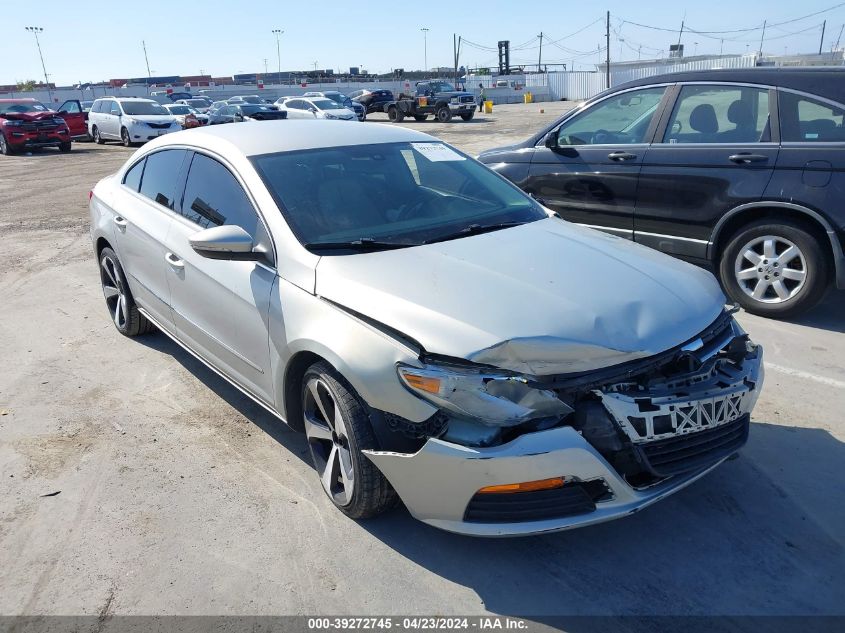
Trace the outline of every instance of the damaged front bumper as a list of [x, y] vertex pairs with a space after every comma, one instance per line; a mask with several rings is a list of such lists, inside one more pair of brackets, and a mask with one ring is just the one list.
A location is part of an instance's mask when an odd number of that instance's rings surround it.
[[[364, 451], [391, 483], [412, 515], [427, 524], [452, 532], [477, 536], [514, 536], [556, 531], [603, 522], [632, 514], [683, 488], [716, 467], [726, 456], [704, 468], [666, 481], [643, 490], [637, 490], [627, 483], [581, 435], [571, 427], [562, 427], [524, 435], [507, 444], [489, 448], [466, 447], [432, 438], [416, 454]], [[587, 492], [559, 500], [543, 499], [545, 506], [560, 506], [562, 516], [523, 521], [466, 520], [480, 489], [487, 486], [558, 477], [563, 475], [568, 483], [561, 490], [583, 488]], [[592, 501], [593, 490], [577, 485], [596, 481], [601, 488], [596, 501]], [[522, 497], [536, 493], [524, 492], [507, 495], [517, 503]]]
[[[549, 385], [572, 404], [575, 412], [553, 428], [520, 434], [496, 446], [463, 445], [447, 432], [427, 439], [418, 452], [364, 451], [389, 480], [413, 516], [428, 524], [453, 532], [482, 536], [524, 535], [572, 528], [627, 516], [694, 482], [743, 446], [747, 440], [751, 414], [763, 383], [762, 348], [751, 343], [733, 319], [722, 318], [713, 328], [663, 359], [643, 361], [652, 367], [647, 377], [616, 377], [600, 385], [581, 381], [575, 388], [565, 380]], [[536, 491], [489, 494], [484, 488], [562, 478], [564, 485]]]

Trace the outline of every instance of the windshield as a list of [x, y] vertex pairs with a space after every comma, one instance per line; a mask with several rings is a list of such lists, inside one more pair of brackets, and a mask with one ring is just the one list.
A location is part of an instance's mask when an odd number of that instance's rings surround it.
[[246, 115], [250, 115], [259, 112], [265, 112], [273, 110], [269, 107], [258, 105], [242, 105], [240, 108], [242, 113]]
[[46, 112], [51, 110], [39, 102], [19, 102], [17, 103], [0, 103], [0, 113], [18, 113], [41, 112]]
[[183, 105], [179, 106], [172, 106], [167, 109], [173, 114], [186, 115], [192, 113], [192, 110], [188, 106]]
[[268, 188], [276, 199], [294, 233], [303, 244], [348, 242], [363, 239], [398, 245], [410, 246], [440, 239], [474, 225], [481, 227], [504, 223], [524, 223], [546, 218], [546, 214], [536, 202], [498, 175], [440, 142], [376, 144], [279, 153], [253, 157], [253, 162]]
[[325, 95], [325, 97], [337, 103], [342, 104], [346, 102], [349, 98], [345, 95], [340, 93], [330, 93]]
[[335, 102], [328, 98], [316, 98], [311, 100], [316, 107], [321, 110], [326, 110], [343, 109], [343, 106]]
[[262, 99], [260, 97], [256, 96], [245, 96], [240, 98], [244, 102], [252, 104], [258, 104], [262, 103]]
[[125, 101], [121, 103], [124, 113], [128, 115], [167, 115], [168, 113], [164, 107], [154, 102], [141, 101], [135, 102]]
[[430, 85], [430, 89], [434, 92], [438, 93], [443, 92], [455, 92], [456, 90], [452, 85], [446, 82], [432, 82]]

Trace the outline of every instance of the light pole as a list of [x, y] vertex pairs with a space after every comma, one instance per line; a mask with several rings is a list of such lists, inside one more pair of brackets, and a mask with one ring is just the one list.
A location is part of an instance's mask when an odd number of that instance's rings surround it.
[[427, 62], [427, 33], [429, 29], [425, 27], [420, 28], [424, 35], [424, 72], [427, 76], [428, 69]]
[[285, 31], [278, 29], [273, 29], [271, 33], [275, 34], [277, 46], [277, 58], [278, 66], [277, 70], [278, 74], [277, 78], [277, 82], [281, 84], [281, 79], [280, 75], [281, 71], [280, 56], [280, 37]]
[[26, 30], [34, 34], [43, 70], [45, 79], [46, 86], [48, 91], [49, 100], [52, 104], [52, 92], [49, 84], [49, 80], [42, 52], [40, 47], [40, 43], [38, 35], [39, 33], [43, 33], [44, 28], [35, 26], [26, 26]]

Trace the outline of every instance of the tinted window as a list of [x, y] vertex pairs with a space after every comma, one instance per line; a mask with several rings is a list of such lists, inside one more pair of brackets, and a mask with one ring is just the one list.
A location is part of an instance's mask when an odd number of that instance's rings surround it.
[[201, 154], [195, 154], [190, 169], [186, 185], [181, 214], [204, 228], [223, 225], [238, 225], [255, 238], [258, 218], [248, 198], [238, 182], [228, 169], [215, 160]]
[[665, 91], [663, 87], [625, 92], [605, 99], [563, 124], [558, 131], [558, 144], [563, 146], [568, 145], [600, 144], [630, 144], [647, 142], [646, 134]]
[[845, 142], [845, 129], [843, 125], [845, 114], [844, 108], [792, 93], [779, 92], [779, 116], [781, 124], [781, 137], [784, 142]]
[[95, 101], [92, 106], [91, 108], [91, 112], [95, 112], [96, 113], [101, 111], [103, 101]]
[[110, 114], [115, 115], [121, 115], [121, 112], [119, 104], [115, 101], [114, 100], [111, 104], [110, 110]]
[[143, 159], [130, 168], [127, 172], [124, 178], [123, 184], [134, 191], [138, 192], [141, 181], [145, 160]]
[[182, 165], [186, 152], [182, 150], [165, 150], [149, 155], [147, 158], [140, 189], [140, 193], [152, 200], [171, 209], [175, 208], [174, 202], [177, 195], [176, 189], [178, 182]]
[[129, 115], [167, 115], [168, 113], [166, 109], [157, 103], [148, 101], [125, 101], [123, 104], [124, 111]]
[[730, 86], [687, 85], [682, 88], [672, 114], [664, 139], [667, 143], [751, 143], [770, 140], [768, 94], [766, 89]]
[[295, 109], [304, 109], [304, 102], [298, 99], [294, 99], [285, 102], [285, 107]]

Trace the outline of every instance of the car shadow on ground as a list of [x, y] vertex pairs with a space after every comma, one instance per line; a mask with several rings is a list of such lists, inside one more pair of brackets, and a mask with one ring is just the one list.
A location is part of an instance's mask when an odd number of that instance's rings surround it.
[[135, 338], [142, 344], [161, 353], [169, 355], [206, 386], [257, 427], [291, 453], [310, 466], [312, 465], [304, 435], [292, 430], [283, 422], [255, 402], [190, 354], [164, 334], [158, 332]]
[[[513, 539], [480, 539], [449, 534], [417, 522], [403, 509], [359, 525], [415, 563], [452, 582], [476, 591], [485, 609], [497, 614], [520, 616], [573, 631], [641, 630], [632, 623], [581, 619], [584, 615], [749, 615], [842, 613], [845, 602], [845, 562], [842, 540], [845, 529], [845, 498], [838, 473], [845, 457], [845, 445], [823, 430], [753, 423], [749, 445], [740, 454], [685, 490], [626, 519], [548, 535]], [[764, 623], [749, 621], [732, 630], [758, 631]]]
[[841, 333], [845, 332], [845, 291], [835, 289], [830, 291], [823, 301], [817, 306], [803, 315], [787, 320], [792, 323], [819, 328]]

